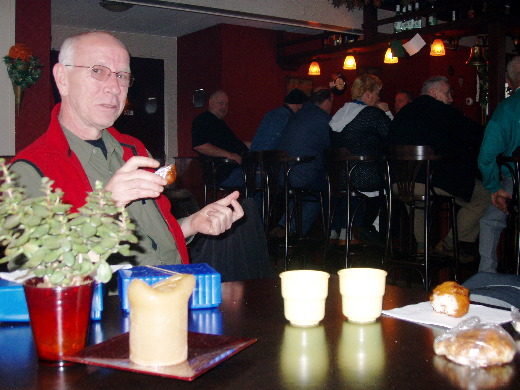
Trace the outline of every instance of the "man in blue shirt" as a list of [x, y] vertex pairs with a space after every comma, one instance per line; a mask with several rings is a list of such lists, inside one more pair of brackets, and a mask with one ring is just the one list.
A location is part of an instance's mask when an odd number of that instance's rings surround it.
[[[313, 91], [308, 102], [304, 104], [284, 131], [280, 141], [279, 148], [286, 151], [291, 157], [304, 156], [311, 156], [316, 157], [313, 161], [301, 164], [293, 168], [290, 175], [290, 182], [292, 186], [317, 191], [325, 191], [327, 187], [323, 158], [324, 150], [330, 147], [329, 126], [333, 97], [331, 90], [320, 86]], [[319, 211], [320, 206], [319, 202], [304, 200], [302, 206], [302, 231], [303, 237], [308, 233]], [[271, 232], [273, 236], [279, 236], [281, 232], [281, 226], [285, 226], [285, 219], [282, 218], [277, 228]], [[295, 232], [295, 222], [294, 217], [289, 228], [291, 232]]]
[[[480, 258], [479, 272], [496, 272], [498, 261], [496, 250], [502, 230], [506, 227], [507, 213], [507, 201], [511, 199], [512, 189], [512, 181], [511, 174], [508, 168], [504, 166], [500, 172], [496, 161], [497, 155], [501, 153], [507, 156], [511, 156], [513, 151], [520, 145], [520, 94], [519, 90], [520, 84], [520, 56], [516, 56], [508, 63], [506, 71], [506, 80], [509, 86], [514, 92], [511, 96], [500, 103], [495, 110], [491, 119], [486, 127], [483, 141], [478, 159], [479, 168], [483, 176], [483, 183], [485, 187], [491, 194], [491, 203], [486, 210], [480, 222], [480, 238], [479, 245]], [[504, 177], [500, 183], [500, 173]]]
[[270, 150], [274, 150], [278, 149], [279, 143], [284, 130], [296, 113], [308, 99], [307, 95], [299, 89], [295, 88], [284, 98], [284, 105], [268, 112], [264, 116], [253, 139], [250, 150], [255, 151]]

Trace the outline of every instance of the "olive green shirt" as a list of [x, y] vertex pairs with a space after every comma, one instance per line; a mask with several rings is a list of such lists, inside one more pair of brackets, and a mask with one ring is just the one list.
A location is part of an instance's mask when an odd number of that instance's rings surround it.
[[[154, 201], [150, 199], [136, 200], [125, 207], [136, 225], [136, 234], [139, 238], [139, 245], [133, 247], [131, 257], [122, 258], [122, 261], [137, 265], [180, 264], [181, 260], [175, 241]], [[103, 154], [102, 150], [81, 139], [61, 126], [72, 150], [76, 154], [84, 169], [91, 185], [94, 189], [96, 179], [106, 184], [115, 172], [124, 165], [123, 150], [119, 143], [106, 130], [101, 134], [107, 150], [107, 159]], [[17, 161], [9, 168], [18, 175], [20, 183], [26, 188], [28, 196], [41, 196], [40, 190], [41, 176], [31, 165], [22, 161]]]

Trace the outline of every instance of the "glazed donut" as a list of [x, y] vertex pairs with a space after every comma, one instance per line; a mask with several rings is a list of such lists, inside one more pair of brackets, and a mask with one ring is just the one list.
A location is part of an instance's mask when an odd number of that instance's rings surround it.
[[447, 281], [436, 287], [430, 297], [430, 303], [434, 310], [437, 312], [449, 315], [455, 317], [462, 317], [468, 312], [470, 303], [469, 296], [469, 290], [453, 281]]
[[167, 180], [167, 185], [169, 185], [175, 182], [176, 178], [176, 168], [175, 164], [170, 164], [172, 165], [168, 165], [158, 168], [154, 173], [158, 175]]

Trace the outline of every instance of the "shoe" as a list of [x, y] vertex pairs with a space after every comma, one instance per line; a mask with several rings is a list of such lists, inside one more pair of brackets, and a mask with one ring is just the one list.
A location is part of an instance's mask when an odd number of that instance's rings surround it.
[[[452, 248], [448, 247], [444, 241], [445, 240], [441, 240], [435, 247], [433, 252], [436, 254], [441, 256], [454, 257], [454, 253]], [[471, 263], [471, 262], [475, 261], [475, 257], [472, 255], [468, 254], [465, 252], [460, 248], [459, 249], [459, 262], [463, 264]]]

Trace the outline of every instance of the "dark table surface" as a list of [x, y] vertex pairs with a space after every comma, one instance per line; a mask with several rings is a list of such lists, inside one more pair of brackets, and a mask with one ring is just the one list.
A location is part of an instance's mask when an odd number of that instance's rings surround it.
[[[223, 283], [222, 287], [223, 301], [219, 308], [190, 311], [190, 331], [255, 338], [259, 341], [190, 382], [88, 365], [78, 364], [63, 368], [49, 367], [39, 363], [36, 357], [29, 324], [0, 323], [0, 389], [179, 389], [423, 389], [488, 389], [493, 388], [520, 389], [520, 358], [518, 352], [512, 363], [505, 366], [471, 371], [435, 355], [433, 351], [433, 339], [444, 331], [439, 328], [428, 327], [383, 316], [376, 323], [363, 325], [349, 323], [342, 314], [337, 275], [331, 275], [325, 317], [317, 328], [293, 328], [284, 318], [279, 278]], [[96, 344], [128, 331], [128, 317], [124, 316], [117, 296], [106, 297], [102, 321], [91, 323], [90, 344]], [[427, 300], [429, 296], [422, 290], [403, 288], [387, 285], [383, 308], [389, 309]], [[509, 324], [504, 327], [512, 333], [520, 349], [520, 337]]]

